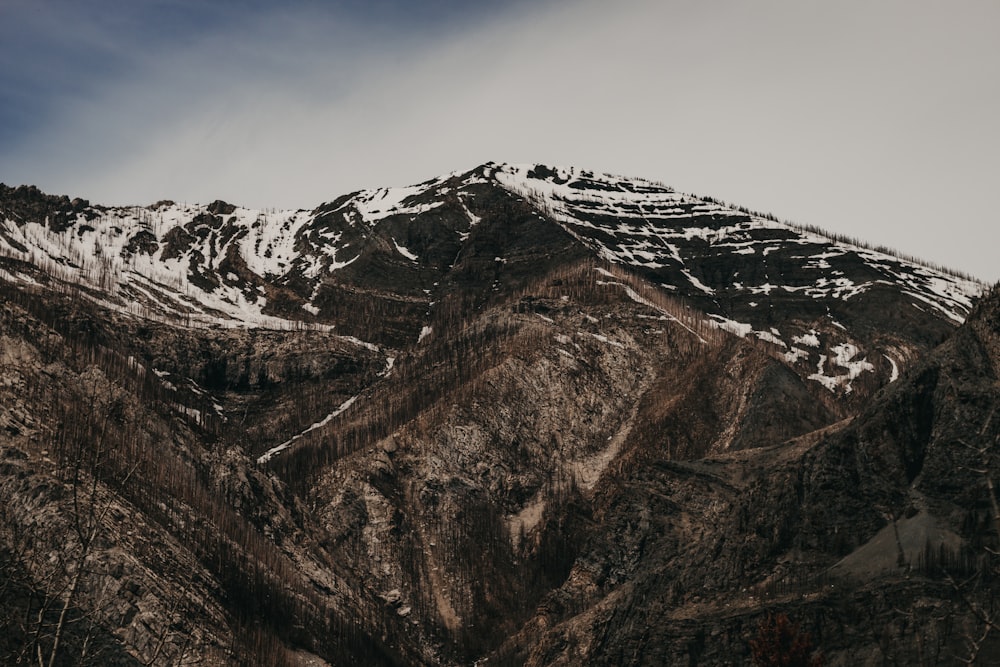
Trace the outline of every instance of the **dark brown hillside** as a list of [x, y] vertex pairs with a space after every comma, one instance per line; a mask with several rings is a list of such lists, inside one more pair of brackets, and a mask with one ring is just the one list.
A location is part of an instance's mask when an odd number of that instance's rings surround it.
[[[388, 649], [379, 638], [389, 632], [378, 610], [314, 543], [312, 524], [300, 502], [275, 480], [256, 471], [245, 453], [225, 442], [226, 422], [201, 418], [204, 403], [183, 404], [205, 392], [182, 393], [142, 367], [127, 351], [106, 345], [120, 336], [87, 302], [62, 303], [50, 294], [42, 311], [63, 313], [49, 326], [17, 303], [31, 303], [41, 295], [8, 292], [2, 311], [4, 398], [0, 418], [4, 431], [3, 520], [4, 588], [19, 593], [5, 599], [0, 620], [13, 636], [4, 659], [51, 652], [57, 635], [61, 641], [59, 664], [106, 664], [117, 655], [165, 665], [191, 659], [212, 664], [295, 664], [289, 648], [308, 650], [334, 661], [400, 664], [399, 649]], [[304, 352], [293, 345], [285, 363], [295, 364]], [[275, 372], [274, 382], [290, 380]]]

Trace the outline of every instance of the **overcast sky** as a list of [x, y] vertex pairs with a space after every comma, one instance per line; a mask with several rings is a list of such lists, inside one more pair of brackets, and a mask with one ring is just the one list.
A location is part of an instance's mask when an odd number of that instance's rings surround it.
[[995, 281], [1000, 279], [1000, 221], [994, 201], [1000, 197], [1000, 6], [996, 0], [758, 0], [490, 0], [292, 0], [279, 3], [256, 0], [0, 0], [0, 180], [109, 204], [147, 203], [164, 198], [193, 202], [221, 198], [245, 206], [309, 208], [354, 189], [411, 183], [492, 160], [569, 165], [660, 180], [682, 191], [708, 195], [881, 244]]

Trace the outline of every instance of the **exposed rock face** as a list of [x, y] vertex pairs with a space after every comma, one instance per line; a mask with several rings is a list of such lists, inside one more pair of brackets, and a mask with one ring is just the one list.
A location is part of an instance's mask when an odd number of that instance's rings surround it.
[[112, 209], [20, 188], [0, 188], [0, 577], [4, 657], [57, 654], [57, 664], [473, 664], [739, 664], [749, 661], [749, 641], [768, 612], [785, 612], [810, 632], [829, 664], [925, 664], [999, 655], [993, 640], [972, 607], [992, 599], [996, 531], [988, 488], [996, 469], [1000, 297], [961, 277], [651, 183], [576, 170], [490, 164], [414, 186], [353, 193], [310, 211], [252, 211], [228, 204]]
[[[984, 626], [966, 609], [964, 599], [981, 601], [989, 587], [979, 578], [974, 586], [949, 581], [941, 568], [984, 568], [989, 578], [996, 565], [983, 549], [961, 556], [973, 543], [996, 540], [995, 526], [986, 526], [991, 504], [987, 484], [996, 469], [993, 454], [1000, 427], [992, 418], [999, 400], [995, 375], [1000, 294], [994, 293], [956, 334], [903, 379], [880, 392], [871, 406], [851, 420], [778, 446], [686, 463], [662, 463], [620, 480], [604, 499], [601, 535], [589, 553], [578, 556], [575, 571], [557, 593], [566, 612], [554, 617], [546, 609], [501, 651], [503, 658], [528, 664], [663, 664], [744, 662], [749, 659], [747, 638], [753, 636], [764, 610], [782, 610], [802, 620], [819, 640], [829, 664], [952, 664], [973, 652], [966, 640], [981, 638]], [[594, 591], [577, 584], [587, 574], [621, 563], [629, 550], [605, 540], [608, 533], [620, 540], [629, 533], [607, 528], [636, 522], [641, 529], [643, 552], [628, 582]], [[978, 652], [983, 665], [996, 660], [1000, 646], [995, 637], [988, 637]]]

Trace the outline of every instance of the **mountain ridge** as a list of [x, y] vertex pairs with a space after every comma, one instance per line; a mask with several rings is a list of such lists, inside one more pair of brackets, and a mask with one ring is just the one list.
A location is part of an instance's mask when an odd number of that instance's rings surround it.
[[[146, 317], [161, 316], [223, 326], [293, 327], [298, 323], [336, 326], [337, 305], [324, 309], [333, 299], [323, 291], [348, 296], [358, 282], [370, 283], [380, 271], [413, 276], [403, 282], [394, 274], [395, 309], [417, 309], [449, 270], [479, 218], [462, 200], [472, 192], [496, 184], [552, 216], [564, 230], [607, 262], [636, 269], [688, 299], [699, 299], [717, 325], [740, 334], [775, 340], [766, 318], [747, 310], [769, 300], [777, 289], [787, 301], [830, 298], [840, 302], [900, 281], [916, 307], [929, 306], [958, 322], [984, 285], [887, 255], [815, 235], [806, 230], [690, 197], [649, 181], [528, 165], [487, 165], [468, 172], [456, 172], [406, 188], [382, 188], [349, 194], [314, 209], [273, 213], [243, 209], [222, 202], [182, 208], [160, 202], [154, 209], [96, 209], [81, 200], [69, 201], [71, 214], [53, 215], [49, 227], [5, 217], [0, 249], [8, 257], [46, 262], [71, 280], [87, 282], [110, 295], [118, 308], [141, 306]], [[808, 350], [782, 339], [788, 354], [809, 358]], [[820, 251], [808, 256], [790, 254], [795, 245]], [[743, 304], [740, 313], [717, 303], [722, 299]], [[429, 225], [443, 225], [459, 238], [451, 239]], [[399, 285], [420, 281], [423, 293]], [[781, 279], [788, 272], [796, 272], [795, 281], [785, 285]], [[853, 262], [850, 278], [837, 263]], [[757, 284], [744, 282], [737, 261], [747, 276]], [[772, 262], [773, 271], [754, 268]], [[674, 238], [668, 230], [680, 227], [680, 235]], [[407, 244], [424, 255], [423, 263]], [[447, 223], [439, 212], [450, 209]], [[807, 330], [792, 335], [811, 336]]]

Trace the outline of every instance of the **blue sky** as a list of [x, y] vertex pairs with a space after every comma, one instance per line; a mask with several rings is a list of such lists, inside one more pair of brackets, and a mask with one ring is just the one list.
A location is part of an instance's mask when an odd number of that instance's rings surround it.
[[434, 1], [366, 0], [265, 2], [261, 0], [0, 0], [0, 182], [33, 183], [46, 190], [110, 204], [223, 199], [254, 207], [310, 207], [357, 188], [408, 184], [491, 160], [569, 165], [658, 179], [683, 191], [706, 194], [892, 247], [995, 281], [1000, 279], [1000, 221], [994, 201], [1000, 174], [1000, 39], [1000, 4], [991, 0], [845, 0], [836, 3], [795, 0], [552, 0]]

